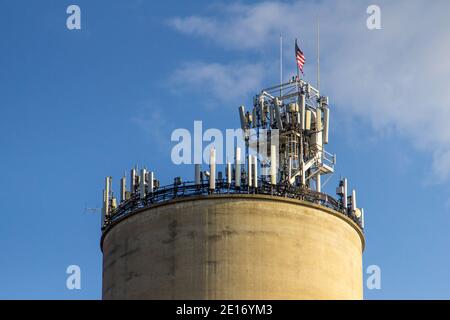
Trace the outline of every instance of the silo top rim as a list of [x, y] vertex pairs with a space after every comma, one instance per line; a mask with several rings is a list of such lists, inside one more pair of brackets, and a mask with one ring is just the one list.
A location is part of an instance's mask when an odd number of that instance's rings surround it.
[[172, 199], [164, 202], [156, 203], [153, 205], [137, 209], [132, 212], [117, 219], [103, 229], [100, 244], [102, 252], [103, 242], [105, 237], [111, 229], [122, 221], [130, 217], [145, 211], [162, 206], [171, 205], [176, 203], [208, 200], [221, 199], [245, 199], [269, 201], [276, 201], [304, 206], [320, 210], [339, 218], [348, 223], [358, 234], [361, 240], [363, 252], [365, 248], [365, 238], [364, 233], [360, 226], [350, 218], [340, 212], [324, 206], [306, 201], [295, 199], [276, 196], [256, 194], [213, 194], [209, 195], [203, 195]]

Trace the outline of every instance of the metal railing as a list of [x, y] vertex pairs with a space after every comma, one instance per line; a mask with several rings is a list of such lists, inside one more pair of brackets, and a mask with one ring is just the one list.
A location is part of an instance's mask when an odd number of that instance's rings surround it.
[[208, 181], [198, 184], [191, 182], [184, 182], [177, 184], [173, 184], [157, 188], [153, 193], [148, 193], [145, 198], [141, 198], [139, 193], [132, 194], [131, 198], [121, 203], [107, 215], [103, 229], [117, 221], [131, 214], [137, 210], [149, 207], [153, 205], [176, 199], [197, 196], [204, 196], [216, 194], [255, 194], [301, 200], [317, 204], [331, 209], [341, 213], [351, 219], [363, 230], [361, 220], [352, 214], [349, 214], [347, 209], [343, 207], [341, 202], [326, 194], [303, 188], [296, 187], [289, 184], [285, 185], [272, 185], [265, 180], [259, 179], [257, 188], [244, 185], [237, 187], [234, 182], [230, 184], [222, 179], [216, 179], [216, 190], [210, 190]]

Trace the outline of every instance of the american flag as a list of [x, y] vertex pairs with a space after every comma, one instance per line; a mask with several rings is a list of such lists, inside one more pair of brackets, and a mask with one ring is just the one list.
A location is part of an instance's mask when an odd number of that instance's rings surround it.
[[298, 67], [302, 73], [303, 75], [303, 67], [305, 63], [306, 60], [305, 59], [304, 53], [301, 51], [297, 44], [297, 39], [295, 42], [295, 47], [296, 59]]

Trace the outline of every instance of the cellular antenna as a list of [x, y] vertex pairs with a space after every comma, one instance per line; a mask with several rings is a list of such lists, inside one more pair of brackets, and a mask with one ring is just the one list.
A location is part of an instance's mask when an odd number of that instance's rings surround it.
[[[317, 86], [304, 80], [305, 53], [295, 44], [297, 75], [293, 72], [283, 80], [282, 62], [283, 58], [282, 37], [280, 33], [280, 61], [273, 60], [274, 66], [279, 62], [281, 82], [268, 87], [258, 89], [246, 108], [239, 106], [240, 129], [226, 131], [225, 151], [222, 131], [212, 135], [208, 149], [196, 140], [207, 140], [201, 129], [194, 124], [194, 148], [195, 180], [185, 181], [179, 176], [170, 184], [160, 187], [159, 181], [154, 179], [152, 171], [132, 169], [130, 179], [131, 191], [125, 190], [126, 180], [121, 185], [126, 199], [118, 204], [113, 192], [111, 176], [106, 178], [103, 193], [102, 235], [100, 240], [103, 256], [102, 299], [228, 299], [232, 300], [253, 299], [257, 300], [278, 299], [334, 299], [350, 300], [363, 298], [362, 255], [365, 246], [364, 227], [364, 213], [359, 204], [354, 186], [342, 177], [336, 190], [337, 198], [325, 192], [325, 185], [335, 171], [336, 155], [328, 151], [328, 143], [333, 139], [329, 124], [333, 113], [333, 106], [328, 97], [320, 93], [319, 23], [317, 18]], [[315, 17], [311, 16], [312, 29], [311, 71], [314, 72], [314, 41]], [[224, 154], [226, 159], [226, 180], [222, 171]], [[185, 307], [180, 314], [191, 314]], [[293, 263], [293, 257], [302, 257]], [[261, 290], [262, 282], [267, 290]], [[202, 172], [202, 160], [205, 164]]]

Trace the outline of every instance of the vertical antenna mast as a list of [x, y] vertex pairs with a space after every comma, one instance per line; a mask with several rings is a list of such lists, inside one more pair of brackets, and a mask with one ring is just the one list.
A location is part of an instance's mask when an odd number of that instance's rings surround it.
[[282, 54], [283, 52], [282, 48], [283, 44], [282, 34], [280, 34], [280, 96], [282, 96], [282, 92], [283, 76], [282, 66], [283, 64], [283, 59]]
[[320, 29], [319, 18], [317, 15], [317, 89], [320, 93]]

